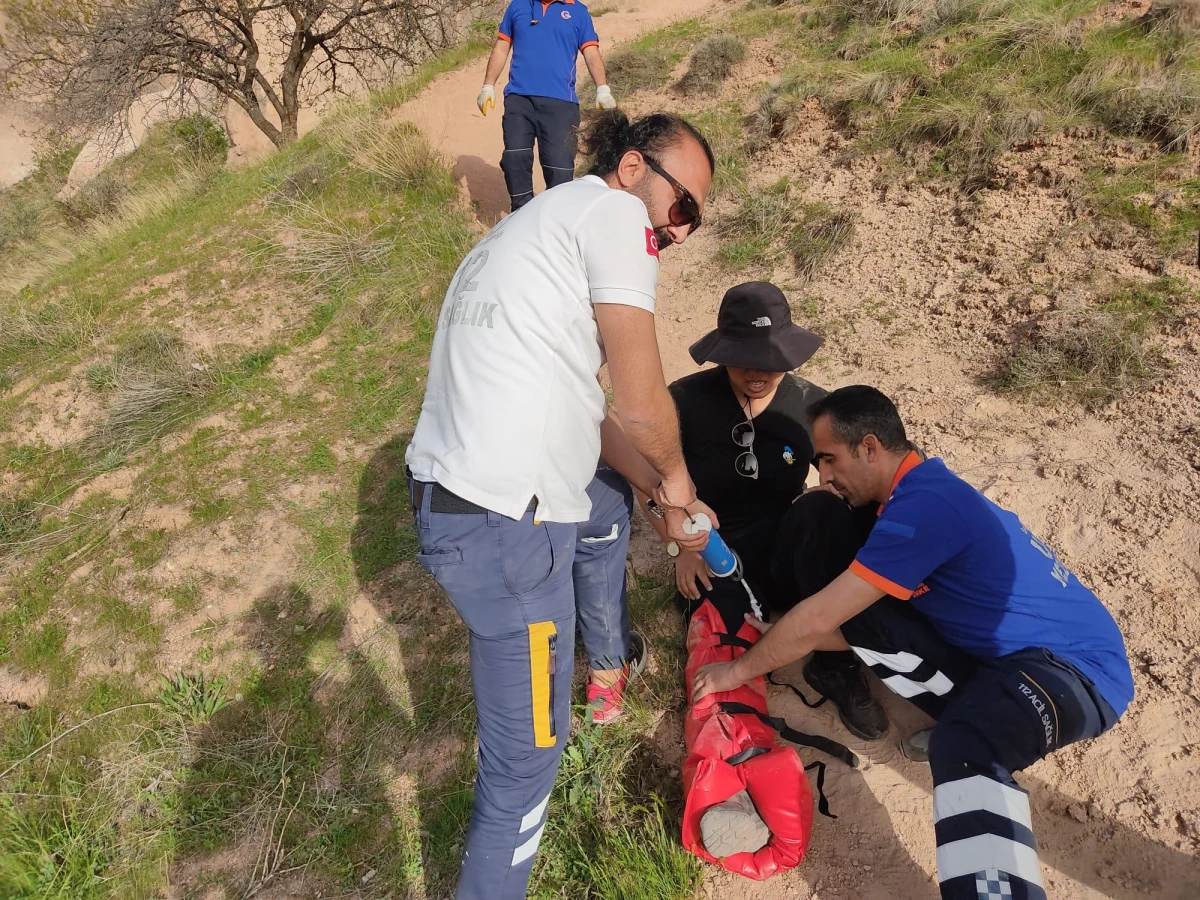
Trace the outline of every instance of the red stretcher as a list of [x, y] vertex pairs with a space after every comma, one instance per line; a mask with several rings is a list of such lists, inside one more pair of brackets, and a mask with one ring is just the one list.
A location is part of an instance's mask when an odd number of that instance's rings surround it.
[[[752, 879], [763, 880], [797, 866], [806, 854], [813, 822], [813, 797], [805, 770], [816, 768], [820, 812], [831, 817], [823, 792], [824, 762], [817, 762], [805, 767], [795, 749], [776, 745], [776, 733], [789, 741], [820, 750], [857, 769], [860, 759], [843, 745], [826, 738], [794, 731], [782, 719], [769, 717], [764, 679], [759, 678], [735, 690], [708, 695], [689, 709], [683, 726], [687, 755], [682, 772], [685, 801], [682, 831], [683, 845], [697, 857]], [[748, 792], [771, 835], [766, 847], [718, 859], [707, 852], [701, 840], [700, 820], [706, 810], [744, 790]], [[727, 634], [721, 616], [707, 600], [691, 617], [687, 638], [688, 658], [685, 677], [689, 698], [696, 671], [706, 664], [732, 661], [752, 647], [761, 634], [745, 621], [735, 635]]]

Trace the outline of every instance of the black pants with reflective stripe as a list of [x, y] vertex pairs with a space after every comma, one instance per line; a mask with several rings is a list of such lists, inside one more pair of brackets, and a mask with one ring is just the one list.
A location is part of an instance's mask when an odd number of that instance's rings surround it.
[[535, 140], [547, 189], [573, 180], [576, 151], [576, 130], [580, 122], [580, 108], [578, 104], [554, 98], [509, 94], [504, 97], [504, 112], [502, 122], [504, 149], [501, 164], [510, 196], [512, 210], [516, 211], [533, 198], [533, 165]]
[[843, 637], [888, 687], [937, 719], [930, 741], [938, 874], [943, 900], [1045, 900], [1027, 796], [1012, 776], [1061, 746], [1098, 736], [1113, 725], [1118, 717], [1081, 672], [1043, 648], [1031, 648], [997, 659], [976, 659], [943, 639], [930, 622], [908, 603], [887, 596], [842, 626]]
[[[999, 659], [981, 660], [950, 644], [912, 604], [886, 596], [843, 625], [842, 633], [857, 655], [892, 691], [905, 697], [936, 720], [930, 746], [939, 878], [943, 900], [1044, 900], [1027, 795], [1012, 776], [1065, 744], [1097, 736], [1115, 723], [1116, 715], [1083, 675], [1042, 648], [1031, 648]], [[830, 493], [816, 492], [804, 495], [791, 508], [779, 528], [769, 569], [778, 596], [809, 597], [846, 569], [871, 531], [875, 509], [851, 510]]]

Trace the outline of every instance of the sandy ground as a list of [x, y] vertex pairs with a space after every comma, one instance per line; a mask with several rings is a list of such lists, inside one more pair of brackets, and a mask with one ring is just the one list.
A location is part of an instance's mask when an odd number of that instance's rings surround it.
[[[1030, 791], [1048, 894], [1061, 900], [1156, 898], [1178, 900], [1200, 896], [1200, 612], [1197, 606], [1200, 484], [1200, 345], [1194, 320], [1163, 339], [1173, 374], [1147, 394], [1089, 415], [1077, 409], [1018, 404], [999, 397], [981, 383], [1022, 322], [1044, 310], [1068, 306], [1116, 278], [1149, 279], [1145, 254], [1135, 247], [1103, 249], [1066, 194], [1047, 185], [1076, 172], [1080, 155], [1095, 148], [1063, 138], [1005, 160], [1006, 189], [984, 192], [980, 209], [965, 209], [953, 195], [884, 174], [875, 160], [845, 158], [842, 139], [815, 108], [802, 132], [755, 161], [756, 183], [789, 175], [808, 199], [849, 207], [858, 213], [857, 237], [815, 283], [800, 285], [788, 266], [767, 272], [797, 300], [818, 297], [819, 316], [805, 323], [828, 336], [828, 344], [803, 374], [830, 387], [872, 382], [897, 399], [914, 438], [1049, 541], [1113, 611], [1127, 639], [1139, 696], [1117, 728], [1099, 740], [1063, 749], [1020, 776]], [[831, 764], [826, 788], [838, 820], [817, 818], [811, 853], [799, 869], [760, 885], [712, 869], [703, 895], [724, 898], [915, 898], [936, 896], [929, 769], [903, 760], [896, 747], [899, 736], [924, 724], [921, 715], [896, 698], [884, 697], [895, 727], [883, 741], [867, 744], [848, 736], [832, 712], [807, 710], [785, 690], [772, 688], [771, 707], [797, 727], [846, 740], [869, 763], [856, 773]], [[436, 80], [400, 114], [422, 126], [454, 164], [487, 222], [504, 209], [499, 115], [484, 118], [474, 109], [481, 65]], [[664, 252], [657, 321], [667, 379], [696, 370], [685, 349], [712, 326], [722, 292], [742, 278], [712, 263], [717, 244], [712, 229], [704, 229], [684, 246]], [[597, 21], [606, 45], [679, 14], [695, 15], [702, 4], [667, 2], [644, 11], [613, 13]], [[772, 75], [772, 61], [750, 58], [725, 88], [729, 96]], [[634, 99], [634, 113], [660, 106], [688, 110], [687, 102], [669, 92]], [[634, 551], [640, 570], [667, 565], [643, 531]], [[1166, 273], [1200, 283], [1194, 268], [1176, 259]], [[678, 723], [664, 722], [665, 731], [679, 756]], [[797, 664], [780, 674], [803, 685]]]

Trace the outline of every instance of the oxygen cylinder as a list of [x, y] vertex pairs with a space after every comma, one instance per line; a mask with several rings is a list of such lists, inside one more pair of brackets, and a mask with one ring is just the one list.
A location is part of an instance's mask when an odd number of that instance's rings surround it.
[[709, 539], [701, 555], [709, 569], [718, 577], [740, 577], [740, 560], [712, 526], [710, 518], [703, 512], [684, 520], [683, 528], [686, 533], [695, 534], [704, 531], [709, 532]]

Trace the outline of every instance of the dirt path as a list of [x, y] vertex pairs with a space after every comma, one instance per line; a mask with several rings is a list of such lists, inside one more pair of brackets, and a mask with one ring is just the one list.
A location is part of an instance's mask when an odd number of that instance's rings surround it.
[[[438, 78], [416, 98], [398, 110], [397, 115], [419, 125], [451, 163], [456, 178], [464, 179], [482, 221], [493, 224], [509, 207], [508, 195], [498, 165], [503, 147], [500, 123], [503, 112], [503, 97], [497, 96], [496, 109], [485, 117], [478, 111], [475, 102], [484, 75], [484, 56], [477, 62]], [[608, 53], [617, 44], [680, 19], [701, 15], [714, 4], [714, 0], [618, 0], [612, 3], [591, 3], [592, 10], [609, 10], [594, 20], [603, 53]], [[535, 189], [539, 191], [544, 187], [540, 169], [535, 165]], [[507, 79], [507, 67], [497, 84], [499, 95]], [[580, 80], [586, 80], [586, 71], [580, 63]]]
[[[1200, 478], [1200, 346], [1194, 334], [1167, 338], [1172, 375], [1150, 393], [1098, 412], [1017, 404], [997, 396], [984, 382], [1018, 326], [1039, 310], [1077, 302], [1105, 278], [1150, 279], [1136, 253], [1091, 242], [1061, 193], [1045, 189], [1034, 176], [1037, 165], [1071, 176], [1079, 147], [1066, 139], [1053, 140], [1049, 150], [1011, 155], [1009, 188], [984, 193], [980, 209], [966, 215], [950, 193], [885, 176], [874, 160], [842, 155], [844, 141], [816, 109], [800, 133], [754, 161], [754, 184], [770, 183], [785, 174], [801, 185], [804, 198], [850, 208], [858, 215], [858, 235], [821, 278], [801, 284], [788, 266], [741, 276], [714, 263], [718, 242], [711, 227], [663, 256], [657, 322], [667, 380], [695, 371], [685, 348], [712, 326], [722, 291], [748, 277], [773, 277], [799, 305], [818, 310], [805, 321], [829, 341], [803, 374], [831, 388], [850, 383], [874, 383], [897, 399], [915, 439], [1049, 541], [1113, 611], [1127, 639], [1139, 696], [1117, 729], [1101, 739], [1062, 750], [1020, 776], [1031, 795], [1048, 894], [1056, 900], [1182, 900], [1200, 895], [1200, 613], [1197, 608]], [[894, 725], [886, 740], [867, 745], [849, 738], [830, 712], [807, 710], [784, 689], [773, 688], [771, 707], [798, 727], [849, 741], [869, 763], [861, 773], [830, 768], [827, 789], [838, 820], [817, 819], [811, 853], [799, 869], [760, 885], [710, 869], [703, 896], [747, 900], [899, 899], [936, 897], [929, 769], [905, 761], [895, 748], [899, 735], [920, 725], [920, 714], [891, 697], [886, 700]], [[507, 204], [496, 162], [502, 149], [498, 117], [484, 118], [473, 108], [483, 63], [441, 78], [401, 112], [422, 126], [454, 163], [488, 222]], [[615, 12], [597, 21], [605, 46], [684, 12], [693, 16], [707, 4], [665, 2], [644, 13]], [[728, 85], [723, 98], [733, 100], [776, 73], [753, 52]], [[666, 91], [634, 98], [632, 113], [664, 106], [693, 113], [686, 100]], [[666, 569], [665, 560], [643, 533], [634, 550], [639, 571]], [[1171, 261], [1166, 274], [1200, 285], [1196, 270]], [[798, 664], [781, 674], [802, 686]], [[729, 207], [713, 203], [714, 221]]]

